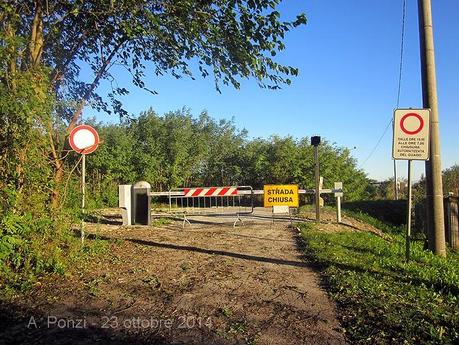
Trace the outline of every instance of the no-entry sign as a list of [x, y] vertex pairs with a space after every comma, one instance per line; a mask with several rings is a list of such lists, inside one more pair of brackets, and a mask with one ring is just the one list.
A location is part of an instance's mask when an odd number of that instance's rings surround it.
[[429, 123], [430, 113], [430, 109], [396, 109], [394, 115], [393, 158], [403, 160], [429, 160], [429, 139], [430, 127]]
[[96, 150], [99, 144], [99, 137], [97, 131], [93, 127], [86, 125], [79, 125], [74, 128], [71, 132], [69, 138], [69, 142], [72, 149], [77, 152], [81, 154], [87, 154], [91, 153]]

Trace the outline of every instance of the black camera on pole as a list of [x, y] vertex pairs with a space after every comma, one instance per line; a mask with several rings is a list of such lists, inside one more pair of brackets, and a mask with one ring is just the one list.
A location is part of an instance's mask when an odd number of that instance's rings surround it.
[[321, 137], [319, 136], [314, 136], [312, 137], [311, 138], [311, 145], [313, 146], [317, 146], [319, 145], [321, 141]]

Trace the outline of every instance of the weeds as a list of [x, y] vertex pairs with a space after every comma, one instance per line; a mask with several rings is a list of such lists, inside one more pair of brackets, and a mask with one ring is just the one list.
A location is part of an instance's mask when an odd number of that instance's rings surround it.
[[55, 216], [54, 220], [48, 215], [34, 216], [29, 212], [20, 213], [8, 212], [0, 220], [0, 292], [6, 296], [14, 294], [18, 291], [24, 291], [30, 288], [39, 280], [41, 276], [49, 273], [63, 275], [67, 272], [69, 267], [80, 263], [84, 263], [94, 256], [106, 253], [108, 248], [108, 242], [100, 239], [87, 240], [83, 248], [79, 239], [70, 231], [73, 218]]
[[[301, 225], [303, 239], [306, 243], [306, 254], [308, 258], [321, 266], [323, 279], [331, 295], [337, 302], [341, 311], [341, 320], [352, 343], [371, 344], [386, 344], [399, 343], [420, 344], [433, 343], [452, 344], [459, 340], [459, 260], [455, 254], [445, 259], [423, 250], [421, 243], [414, 243], [412, 249], [412, 259], [409, 263], [404, 261], [404, 236], [392, 232], [393, 242], [388, 242], [370, 233], [354, 232], [324, 233], [314, 230], [313, 225]], [[369, 220], [374, 224], [380, 224], [363, 215], [361, 219]], [[383, 226], [383, 230], [394, 230], [390, 227]]]
[[152, 226], [157, 227], [159, 227], [170, 224], [174, 221], [168, 218], [160, 217], [161, 218], [154, 219], [152, 222]]
[[229, 307], [225, 307], [221, 309], [221, 312], [225, 317], [230, 318], [232, 316], [232, 312], [230, 308]]

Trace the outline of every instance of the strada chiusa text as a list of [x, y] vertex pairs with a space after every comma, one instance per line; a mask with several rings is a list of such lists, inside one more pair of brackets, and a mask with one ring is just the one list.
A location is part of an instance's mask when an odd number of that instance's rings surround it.
[[290, 189], [275, 189], [273, 190], [269, 190], [267, 191], [268, 197], [268, 202], [283, 203], [289, 202], [293, 202], [293, 199], [294, 191]]

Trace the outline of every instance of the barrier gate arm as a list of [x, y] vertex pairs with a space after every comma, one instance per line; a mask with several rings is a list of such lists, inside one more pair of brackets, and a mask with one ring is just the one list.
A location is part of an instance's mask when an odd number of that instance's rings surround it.
[[[236, 227], [238, 222], [244, 223], [241, 216], [246, 215], [253, 214], [254, 210], [254, 195], [252, 186], [226, 186], [222, 187], [197, 187], [172, 189], [166, 192], [150, 192], [150, 196], [158, 197], [159, 196], [168, 197], [169, 205], [169, 214], [179, 214], [183, 215], [183, 220], [182, 227], [184, 228], [187, 223], [191, 225], [188, 216], [206, 215], [219, 216], [230, 216], [232, 215], [236, 217], [233, 227]], [[248, 206], [244, 201], [244, 206], [241, 205], [241, 196], [250, 196], [250, 202]], [[232, 208], [236, 207], [235, 199], [238, 197], [237, 208], [239, 209], [230, 213], [224, 211], [231, 208], [230, 200], [232, 200]], [[180, 205], [180, 210], [173, 210], [173, 199], [175, 199], [175, 203]], [[212, 210], [217, 210], [221, 209], [222, 213], [210, 212]], [[218, 205], [221, 200], [221, 206]], [[226, 207], [224, 204], [226, 199]], [[197, 208], [196, 205], [196, 198], [197, 200]], [[212, 203], [215, 199], [215, 204]], [[242, 208], [247, 209], [243, 211]]]
[[[150, 196], [166, 196], [169, 200], [169, 213], [173, 215], [172, 206], [172, 199], [178, 200], [180, 197], [182, 208], [184, 207], [184, 200], [188, 200], [185, 208], [190, 208], [188, 203], [189, 199], [202, 198], [211, 200], [211, 198], [222, 198], [222, 209], [224, 209], [223, 202], [223, 198], [228, 197], [233, 197], [233, 206], [234, 204], [234, 196], [250, 196], [250, 202], [249, 211], [231, 213], [237, 217], [232, 227], [236, 227], [237, 222], [244, 224], [242, 217], [240, 216], [253, 214], [254, 210], [254, 195], [264, 195], [264, 190], [255, 190], [250, 186], [234, 186], [230, 187], [208, 187], [186, 188], [182, 188], [174, 190], [170, 190], [165, 192], [150, 192]], [[230, 196], [211, 196], [198, 194], [190, 196], [186, 196], [185, 190], [189, 191], [191, 189], [199, 189], [201, 188], [209, 189], [218, 188], [236, 188], [237, 193]], [[335, 182], [335, 187], [332, 189], [320, 189], [320, 194], [333, 194], [337, 199], [337, 219], [338, 223], [341, 222], [341, 198], [343, 194], [342, 182]], [[184, 209], [183, 214], [183, 222], [182, 227], [185, 227], [186, 222], [187, 224], [192, 225], [186, 216], [201, 215], [206, 215], [206, 213], [191, 213]], [[315, 189], [299, 189], [298, 193], [314, 195], [315, 193]], [[229, 213], [212, 213], [213, 216], [227, 216], [232, 215]], [[205, 210], [206, 207], [201, 208], [198, 200], [198, 209]], [[212, 209], [212, 201], [210, 201], [210, 205], [207, 209]], [[191, 208], [195, 209], [194, 201], [193, 200]], [[217, 201], [215, 206], [218, 210], [219, 208]], [[239, 201], [239, 209], [241, 205]]]

